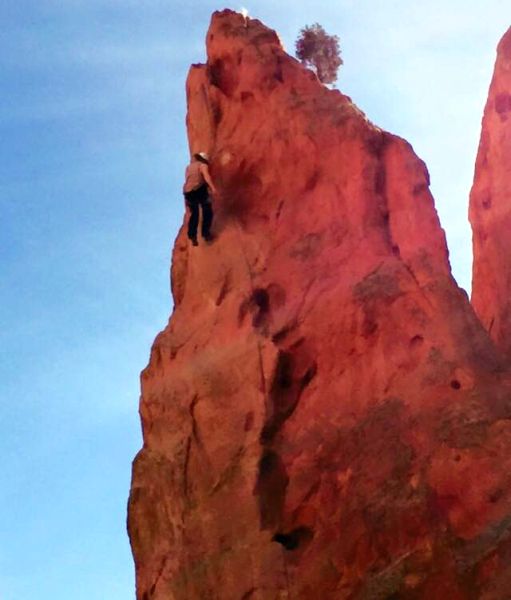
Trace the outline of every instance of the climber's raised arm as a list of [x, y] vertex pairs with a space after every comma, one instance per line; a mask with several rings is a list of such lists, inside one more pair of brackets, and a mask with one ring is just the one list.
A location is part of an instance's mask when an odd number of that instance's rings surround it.
[[213, 194], [217, 194], [217, 189], [214, 184], [209, 171], [209, 167], [207, 163], [202, 163], [201, 161], [200, 166], [200, 170], [202, 174], [205, 181], [212, 192]]

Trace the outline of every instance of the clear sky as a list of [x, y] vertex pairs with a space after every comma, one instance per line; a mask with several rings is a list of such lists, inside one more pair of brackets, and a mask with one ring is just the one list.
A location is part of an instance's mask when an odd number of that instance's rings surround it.
[[[153, 337], [165, 326], [170, 312], [169, 271], [170, 250], [182, 217], [181, 179], [187, 156], [184, 85], [189, 64], [204, 60], [204, 37], [212, 11], [224, 7], [208, 0], [4, 0], [0, 2], [0, 199], [1, 207], [0, 376], [2, 396], [0, 452], [3, 476], [0, 492], [0, 597], [4, 600], [125, 600], [134, 597], [134, 574], [124, 522], [132, 459], [141, 444], [138, 416], [138, 374], [146, 364]], [[469, 288], [471, 254], [467, 207], [482, 114], [498, 41], [510, 23], [509, 0], [432, 0], [418, 3], [405, 0], [245, 1], [248, 12], [277, 30], [290, 51], [300, 27], [317, 21], [341, 38], [344, 62], [337, 87], [352, 97], [373, 122], [408, 139], [428, 166], [442, 224], [447, 232], [454, 274], [462, 287]]]

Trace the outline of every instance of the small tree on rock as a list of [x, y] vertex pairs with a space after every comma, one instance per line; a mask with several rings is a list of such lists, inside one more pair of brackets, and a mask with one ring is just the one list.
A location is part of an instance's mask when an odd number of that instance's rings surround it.
[[322, 83], [329, 84], [336, 81], [338, 68], [344, 63], [340, 55], [339, 38], [334, 35], [328, 35], [322, 26], [317, 23], [302, 29], [296, 41], [296, 56], [303, 64], [314, 69], [319, 79]]

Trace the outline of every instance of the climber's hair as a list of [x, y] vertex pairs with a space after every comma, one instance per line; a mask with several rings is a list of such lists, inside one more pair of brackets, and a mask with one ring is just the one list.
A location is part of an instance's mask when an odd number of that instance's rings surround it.
[[209, 164], [209, 162], [207, 156], [206, 157], [205, 153], [195, 153], [193, 156], [196, 160], [204, 164]]

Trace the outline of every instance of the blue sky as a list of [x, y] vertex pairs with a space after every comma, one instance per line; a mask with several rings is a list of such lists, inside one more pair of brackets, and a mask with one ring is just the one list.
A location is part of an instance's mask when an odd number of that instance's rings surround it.
[[[0, 4], [0, 88], [0, 198], [2, 217], [0, 352], [3, 484], [0, 491], [0, 595], [3, 600], [124, 600], [134, 597], [133, 567], [124, 523], [132, 459], [141, 444], [138, 411], [139, 372], [146, 364], [153, 337], [165, 326], [170, 312], [169, 271], [170, 250], [182, 217], [181, 176], [187, 159], [184, 86], [189, 63], [204, 60], [204, 37], [212, 10], [225, 7], [209, 1], [145, 0], [6, 0]], [[331, 33], [339, 34], [345, 63], [338, 84], [377, 124], [408, 139], [429, 168], [440, 217], [447, 232], [454, 273], [462, 287], [470, 285], [470, 232], [467, 222], [467, 205], [482, 114], [498, 40], [510, 24], [509, 3], [495, 0], [433, 0], [429, 2], [348, 0], [317, 2], [264, 0], [244, 3], [252, 14], [277, 30], [290, 51], [300, 27], [318, 21]]]

